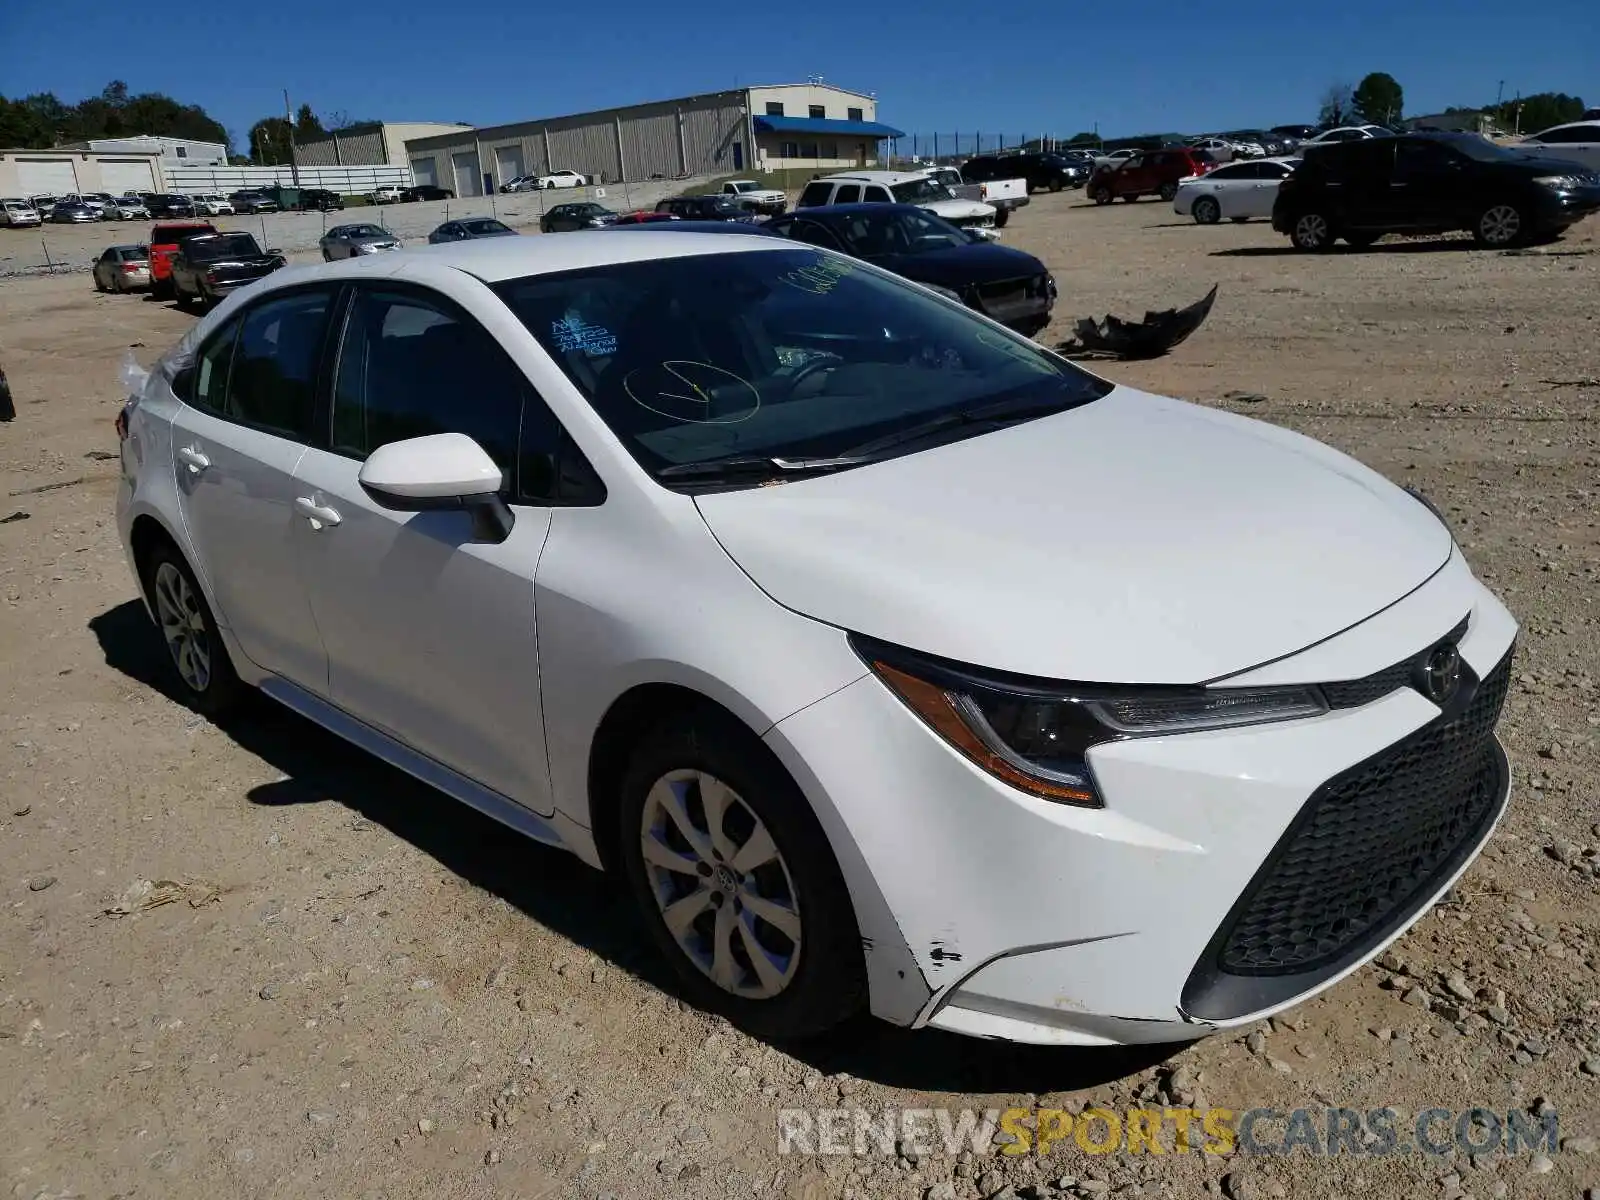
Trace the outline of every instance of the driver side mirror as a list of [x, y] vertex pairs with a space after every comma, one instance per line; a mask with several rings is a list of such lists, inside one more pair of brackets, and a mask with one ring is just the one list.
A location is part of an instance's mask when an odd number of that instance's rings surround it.
[[471, 512], [475, 538], [488, 542], [503, 542], [511, 532], [515, 517], [500, 495], [505, 480], [502, 471], [474, 439], [460, 433], [443, 433], [402, 440], [379, 447], [365, 461], [357, 479], [374, 503], [394, 511], [416, 512], [423, 511], [460, 510]]

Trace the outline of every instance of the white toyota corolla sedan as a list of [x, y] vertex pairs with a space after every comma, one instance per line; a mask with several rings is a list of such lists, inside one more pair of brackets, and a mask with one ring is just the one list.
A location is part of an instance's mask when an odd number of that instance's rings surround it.
[[1508, 802], [1508, 766], [1494, 734], [1511, 667], [1515, 620], [1475, 578], [1432, 506], [1343, 455], [1282, 428], [1107, 383], [954, 302], [866, 264], [775, 237], [644, 232], [470, 242], [281, 271], [227, 298], [166, 355], [122, 413], [118, 521], [134, 573], [190, 702], [215, 714], [251, 687], [513, 828], [621, 876], [690, 998], [770, 1037], [815, 1033], [866, 1007], [887, 1021], [1025, 1041], [1094, 1044], [1185, 1040], [1289, 1007], [1353, 971], [1416, 921], [1474, 858]]
[[1186, 177], [1180, 181], [1173, 203], [1174, 212], [1180, 215], [1191, 215], [1197, 224], [1217, 224], [1223, 217], [1240, 223], [1254, 217], [1270, 218], [1280, 185], [1297, 167], [1300, 160], [1292, 159], [1257, 159], [1232, 162], [1201, 175]]

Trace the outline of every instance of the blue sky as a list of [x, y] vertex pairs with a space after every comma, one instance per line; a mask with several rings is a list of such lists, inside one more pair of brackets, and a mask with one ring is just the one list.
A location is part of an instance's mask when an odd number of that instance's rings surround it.
[[253, 120], [281, 110], [283, 87], [295, 102], [360, 118], [460, 121], [484, 125], [819, 74], [840, 86], [878, 94], [880, 119], [906, 131], [1069, 135], [1098, 125], [1103, 135], [1204, 130], [1312, 121], [1327, 85], [1384, 69], [1402, 82], [1408, 114], [1492, 101], [1502, 79], [1507, 93], [1564, 90], [1600, 105], [1600, 12], [1594, 0], [1534, 0], [1507, 25], [1504, 0], [1344, 0], [1326, 5], [1240, 0], [1223, 7], [1182, 3], [1069, 5], [1056, 0], [1023, 0], [1010, 4], [949, 0], [869, 8], [856, 0], [666, 8], [656, 0], [616, 0], [608, 5], [466, 3], [447, 6], [421, 0], [356, 0], [328, 8], [232, 3], [153, 10], [143, 5], [29, 3], [0, 7], [1, 88], [10, 97], [48, 89], [70, 103], [121, 77], [133, 91], [161, 91], [207, 108], [242, 143]]

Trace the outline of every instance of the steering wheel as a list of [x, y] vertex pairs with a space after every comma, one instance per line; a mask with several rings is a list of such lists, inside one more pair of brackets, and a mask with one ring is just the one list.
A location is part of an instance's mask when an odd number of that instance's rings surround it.
[[835, 369], [845, 361], [840, 356], [825, 353], [808, 360], [800, 366], [790, 378], [790, 394], [798, 392], [801, 384], [807, 379], [824, 371]]

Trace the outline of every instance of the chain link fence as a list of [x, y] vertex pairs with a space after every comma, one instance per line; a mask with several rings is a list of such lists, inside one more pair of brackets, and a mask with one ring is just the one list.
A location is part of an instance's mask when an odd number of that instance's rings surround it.
[[[704, 190], [711, 177], [701, 176], [687, 179], [510, 193], [436, 201], [348, 207], [344, 211], [246, 214], [208, 218], [219, 230], [251, 233], [263, 248], [293, 256], [317, 256], [321, 237], [334, 226], [364, 222], [378, 224], [408, 245], [424, 244], [429, 233], [447, 220], [491, 216], [522, 232], [537, 232], [545, 211], [559, 204], [593, 201], [618, 212], [653, 208], [661, 199]], [[147, 242], [154, 221], [137, 220], [39, 226], [25, 229], [0, 228], [0, 279], [66, 272], [87, 272], [106, 247]]]

